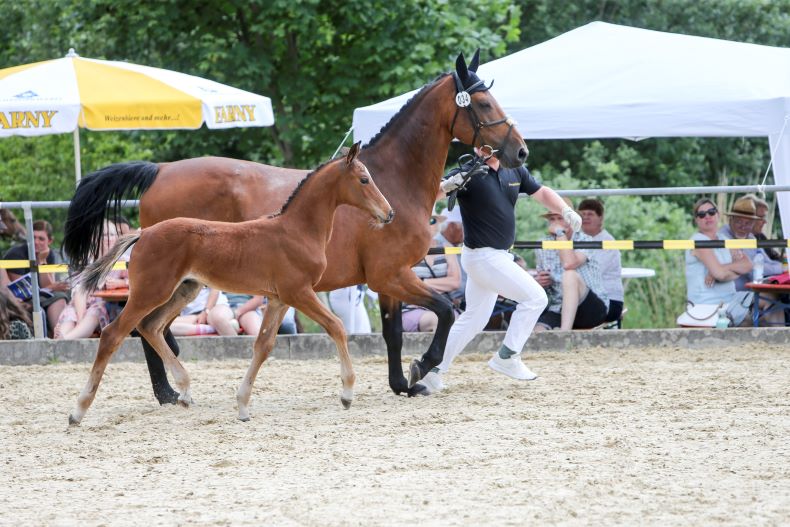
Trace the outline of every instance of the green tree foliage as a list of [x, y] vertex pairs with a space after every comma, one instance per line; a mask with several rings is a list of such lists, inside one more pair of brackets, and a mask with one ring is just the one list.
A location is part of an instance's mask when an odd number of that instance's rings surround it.
[[[221, 155], [297, 167], [314, 166], [332, 153], [350, 125], [353, 109], [417, 88], [452, 66], [455, 54], [481, 48], [484, 62], [544, 41], [595, 20], [646, 28], [790, 48], [790, 1], [740, 0], [663, 1], [633, 0], [518, 0], [514, 3], [503, 0], [404, 0], [396, 3], [379, 0], [208, 0], [198, 3], [182, 0], [20, 0], [0, 3], [4, 29], [0, 34], [0, 68], [61, 57], [73, 46], [82, 56], [135, 62], [201, 76], [271, 97], [277, 123], [273, 128], [123, 133], [82, 132], [83, 171], [87, 172], [115, 162], [137, 159], [164, 161], [204, 155]], [[530, 167], [543, 181], [558, 189], [750, 184], [761, 181], [770, 157], [765, 139], [650, 138], [637, 142], [613, 139], [594, 141], [531, 141]], [[69, 199], [73, 186], [73, 149], [70, 136], [0, 139], [0, 201]], [[672, 325], [685, 291], [680, 252], [636, 251], [623, 253], [625, 263], [656, 268], [659, 276], [651, 280], [636, 280], [628, 286], [628, 325], [646, 327]], [[688, 211], [696, 196], [656, 198], [620, 197], [606, 199], [608, 229], [617, 237], [627, 239], [687, 238], [692, 232]], [[519, 203], [518, 239], [536, 239], [545, 229], [538, 206], [526, 199]], [[451, 161], [466, 150], [452, 148]]]

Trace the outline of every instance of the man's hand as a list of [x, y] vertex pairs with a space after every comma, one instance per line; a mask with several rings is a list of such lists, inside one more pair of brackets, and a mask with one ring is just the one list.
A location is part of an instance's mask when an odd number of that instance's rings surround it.
[[40, 265], [44, 265], [47, 263], [47, 259], [50, 252], [49, 248], [46, 249], [39, 252], [36, 252], [36, 259], [38, 264]]
[[445, 193], [451, 192], [462, 186], [467, 179], [476, 175], [482, 175], [488, 173], [488, 167], [485, 163], [467, 172], [459, 172], [443, 180], [440, 185], [441, 190]]
[[573, 232], [577, 232], [581, 230], [582, 223], [582, 219], [579, 214], [570, 207], [565, 205], [561, 212], [562, 216], [566, 223], [568, 223], [571, 228]]
[[544, 288], [547, 288], [551, 286], [553, 282], [551, 275], [548, 271], [537, 271], [537, 274], [535, 275], [535, 279], [538, 284]]
[[459, 172], [443, 180], [440, 185], [441, 190], [445, 193], [449, 193], [457, 189], [463, 184], [465, 172]]

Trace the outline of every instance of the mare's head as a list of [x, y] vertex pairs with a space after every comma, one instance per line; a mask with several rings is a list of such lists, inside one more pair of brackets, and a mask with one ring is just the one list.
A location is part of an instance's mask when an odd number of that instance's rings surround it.
[[452, 74], [455, 85], [456, 97], [451, 103], [455, 106], [455, 113], [451, 127], [451, 133], [463, 143], [479, 147], [487, 144], [494, 148], [502, 165], [511, 168], [521, 166], [526, 160], [529, 152], [522, 137], [515, 127], [515, 121], [506, 115], [489, 90], [493, 82], [487, 86], [476, 74], [479, 63], [479, 48], [468, 67], [462, 53], [456, 59], [456, 69]]
[[338, 191], [338, 201], [361, 209], [369, 213], [375, 219], [375, 223], [380, 225], [389, 223], [393, 220], [395, 213], [386, 199], [376, 185], [367, 168], [357, 157], [361, 149], [361, 141], [353, 145], [344, 158], [331, 163], [331, 167], [342, 172], [337, 185]]

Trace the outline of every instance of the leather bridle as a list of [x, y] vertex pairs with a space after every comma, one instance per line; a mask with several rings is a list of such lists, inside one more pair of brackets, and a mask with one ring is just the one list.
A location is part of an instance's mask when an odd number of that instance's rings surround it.
[[[452, 74], [456, 90], [456, 98], [455, 96], [456, 110], [452, 122], [450, 132], [453, 137], [454, 126], [461, 108], [466, 108], [469, 116], [474, 133], [472, 143], [473, 147], [484, 146], [476, 144], [478, 136], [483, 128], [493, 127], [502, 124], [508, 125], [507, 133], [500, 146], [504, 145], [508, 140], [513, 128], [516, 124], [515, 120], [508, 116], [498, 120], [494, 121], [485, 122], [480, 119], [474, 109], [472, 103], [471, 94], [480, 91], [486, 91], [493, 86], [493, 81], [486, 87], [483, 80], [479, 80], [467, 88], [465, 88], [457, 73], [453, 70]], [[497, 149], [492, 149], [495, 153], [499, 151], [498, 147]]]

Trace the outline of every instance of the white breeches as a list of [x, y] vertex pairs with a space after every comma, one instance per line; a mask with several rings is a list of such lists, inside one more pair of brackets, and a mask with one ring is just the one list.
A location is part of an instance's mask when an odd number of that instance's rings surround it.
[[371, 325], [367, 311], [364, 304], [364, 291], [355, 286], [350, 286], [329, 292], [329, 303], [332, 310], [342, 321], [347, 334], [371, 333]]
[[502, 296], [518, 303], [507, 330], [503, 345], [517, 353], [521, 352], [539, 317], [548, 304], [548, 299], [545, 291], [526, 271], [513, 261], [513, 255], [506, 251], [489, 248], [471, 249], [463, 246], [461, 258], [462, 264], [468, 275], [465, 292], [466, 300], [466, 309], [455, 322], [450, 331], [444, 353], [444, 358], [439, 368], [442, 373], [447, 372], [453, 360], [479, 332], [483, 330], [490, 318], [498, 296]]

